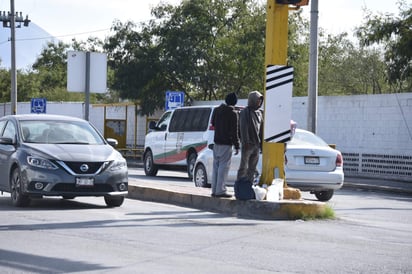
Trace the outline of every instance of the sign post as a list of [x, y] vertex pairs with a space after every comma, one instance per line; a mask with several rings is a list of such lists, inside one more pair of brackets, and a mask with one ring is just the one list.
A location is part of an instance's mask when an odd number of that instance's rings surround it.
[[85, 120], [89, 120], [89, 104], [90, 92], [101, 93], [105, 93], [107, 89], [107, 57], [105, 53], [88, 52], [70, 51], [68, 52], [67, 71], [67, 90], [73, 92], [85, 92]]
[[31, 113], [46, 113], [46, 106], [47, 102], [45, 98], [32, 98], [31, 101]]
[[180, 91], [166, 91], [165, 109], [168, 110], [169, 110], [184, 106], [184, 92]]

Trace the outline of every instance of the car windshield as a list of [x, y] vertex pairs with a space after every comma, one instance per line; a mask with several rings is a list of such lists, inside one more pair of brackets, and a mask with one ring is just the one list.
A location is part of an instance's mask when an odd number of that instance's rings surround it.
[[103, 144], [104, 142], [100, 135], [96, 131], [93, 127], [86, 123], [73, 121], [60, 121], [38, 120], [26, 120], [20, 122], [21, 133], [23, 142], [34, 143], [61, 144]]
[[298, 145], [303, 146], [307, 145], [312, 146], [328, 146], [328, 144], [319, 137], [310, 132], [306, 131], [299, 131], [297, 129], [291, 140], [288, 144], [293, 145]]

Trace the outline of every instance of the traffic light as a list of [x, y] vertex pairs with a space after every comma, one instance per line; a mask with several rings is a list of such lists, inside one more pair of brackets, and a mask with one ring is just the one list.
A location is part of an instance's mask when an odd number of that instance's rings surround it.
[[276, 0], [276, 3], [279, 4], [290, 5], [299, 6], [303, 6], [308, 5], [309, 1], [310, 0]]

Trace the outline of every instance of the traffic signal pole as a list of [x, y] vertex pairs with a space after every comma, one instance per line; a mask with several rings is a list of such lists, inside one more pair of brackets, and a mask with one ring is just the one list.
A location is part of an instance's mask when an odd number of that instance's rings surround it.
[[[308, 4], [309, 0], [267, 0], [266, 30], [265, 53], [265, 69], [269, 66], [287, 66], [288, 31], [288, 13], [290, 9], [297, 9]], [[262, 140], [263, 144], [262, 151], [262, 171], [260, 183], [270, 185], [274, 178], [281, 178], [285, 180], [284, 163], [285, 143], [281, 142], [270, 142]], [[272, 102], [269, 102], [269, 96], [268, 96], [265, 83], [264, 95], [265, 99], [265, 110], [268, 110], [273, 107], [273, 96], [271, 96]], [[274, 117], [265, 117], [265, 121], [272, 119]], [[282, 99], [276, 96], [275, 100], [279, 99]], [[270, 128], [265, 125], [265, 129]]]
[[[267, 10], [265, 51], [265, 68], [269, 65], [287, 65], [288, 27], [288, 5], [281, 4], [277, 4], [275, 0], [267, 0]], [[270, 185], [275, 177], [285, 179], [284, 168], [284, 157], [285, 147], [284, 143], [276, 143], [263, 141], [262, 154], [262, 173], [260, 183]], [[265, 99], [264, 103], [266, 108], [268, 107]], [[265, 87], [264, 97], [266, 98], [266, 89]]]

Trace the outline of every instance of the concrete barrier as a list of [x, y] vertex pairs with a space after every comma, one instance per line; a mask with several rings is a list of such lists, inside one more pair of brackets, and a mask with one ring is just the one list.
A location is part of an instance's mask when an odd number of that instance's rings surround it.
[[222, 213], [237, 217], [266, 220], [286, 220], [309, 219], [323, 218], [328, 208], [326, 203], [316, 201], [296, 200], [282, 200], [278, 202], [274, 202], [253, 200], [243, 201], [232, 199], [212, 197], [204, 193], [199, 192], [199, 188], [193, 188], [193, 194], [188, 191], [183, 191], [173, 190], [173, 185], [166, 189], [161, 189], [154, 187], [130, 184], [128, 198], [161, 203], [166, 203], [209, 211]]

